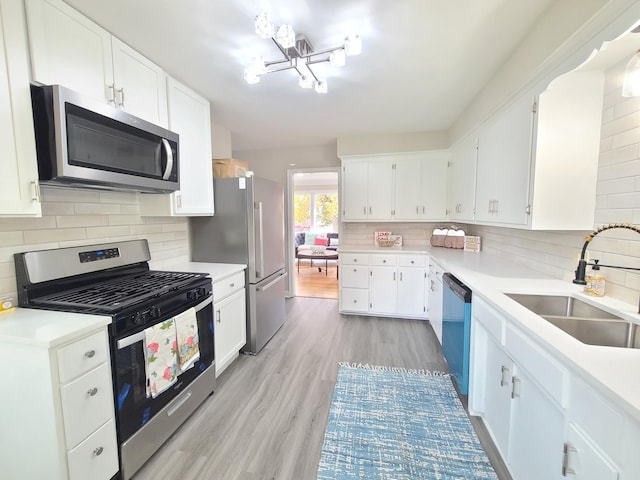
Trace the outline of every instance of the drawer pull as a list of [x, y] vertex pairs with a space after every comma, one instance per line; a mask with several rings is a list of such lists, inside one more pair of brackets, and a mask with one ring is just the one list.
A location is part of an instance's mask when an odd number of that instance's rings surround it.
[[93, 454], [96, 456], [98, 456], [102, 454], [104, 450], [103, 447], [98, 447], [93, 450]]
[[235, 287], [235, 283], [231, 283], [230, 285], [230, 289], [231, 288]]
[[216, 311], [216, 319], [217, 323], [221, 323], [221, 310], [219, 309], [217, 310]]
[[87, 391], [87, 396], [91, 396], [91, 397], [96, 395], [98, 391], [98, 388], [94, 387]]
[[84, 356], [88, 358], [92, 358], [94, 357], [96, 353], [95, 350], [90, 350], [86, 352], [85, 352]]

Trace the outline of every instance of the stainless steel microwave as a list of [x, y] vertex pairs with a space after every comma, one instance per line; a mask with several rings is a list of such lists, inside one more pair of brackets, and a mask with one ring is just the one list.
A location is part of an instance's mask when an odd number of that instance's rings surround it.
[[108, 189], [124, 189], [142, 192], [171, 192], [179, 189], [179, 138], [177, 134], [98, 101], [90, 99], [59, 85], [45, 86], [31, 85], [31, 91], [40, 183]]

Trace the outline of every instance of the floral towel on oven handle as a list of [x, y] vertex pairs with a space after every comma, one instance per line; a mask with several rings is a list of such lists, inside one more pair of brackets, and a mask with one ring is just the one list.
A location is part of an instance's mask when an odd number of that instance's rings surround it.
[[173, 385], [177, 379], [178, 360], [177, 353], [177, 337], [175, 319], [172, 318], [145, 329], [145, 343], [146, 347], [145, 356], [145, 365], [147, 381], [147, 397], [155, 397]]
[[177, 351], [180, 371], [183, 372], [192, 367], [199, 358], [199, 343], [197, 319], [195, 308], [193, 307], [175, 317], [177, 336]]

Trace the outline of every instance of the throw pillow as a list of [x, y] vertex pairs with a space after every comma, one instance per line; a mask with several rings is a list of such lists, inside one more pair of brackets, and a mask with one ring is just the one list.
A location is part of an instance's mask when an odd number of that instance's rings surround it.
[[339, 246], [339, 239], [337, 238], [329, 238], [329, 246]]
[[319, 245], [326, 246], [328, 245], [328, 240], [327, 238], [318, 236], [318, 237], [315, 238], [315, 245]]
[[315, 239], [320, 235], [316, 234], [306, 233], [305, 238], [305, 245], [315, 245]]

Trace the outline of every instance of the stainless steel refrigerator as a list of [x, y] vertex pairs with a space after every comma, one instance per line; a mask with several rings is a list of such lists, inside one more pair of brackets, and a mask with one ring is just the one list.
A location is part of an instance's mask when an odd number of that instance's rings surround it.
[[283, 189], [278, 183], [260, 178], [226, 178], [214, 179], [214, 196], [215, 214], [211, 217], [194, 217], [190, 219], [190, 236], [192, 260], [202, 262], [235, 263], [247, 264], [246, 276], [247, 300], [247, 343], [242, 351], [252, 354], [257, 354], [285, 322], [285, 287], [286, 283], [284, 235], [284, 200]]

